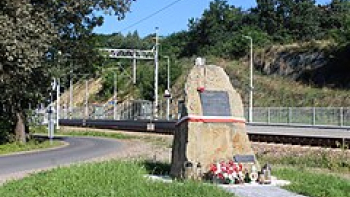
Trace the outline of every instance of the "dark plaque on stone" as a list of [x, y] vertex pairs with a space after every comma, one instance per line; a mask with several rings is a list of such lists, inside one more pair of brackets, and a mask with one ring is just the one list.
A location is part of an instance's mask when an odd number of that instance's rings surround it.
[[200, 97], [203, 114], [203, 116], [231, 116], [231, 111], [228, 92], [224, 91], [205, 91], [201, 93], [200, 92]]
[[236, 163], [255, 163], [255, 159], [254, 155], [235, 155], [233, 158]]

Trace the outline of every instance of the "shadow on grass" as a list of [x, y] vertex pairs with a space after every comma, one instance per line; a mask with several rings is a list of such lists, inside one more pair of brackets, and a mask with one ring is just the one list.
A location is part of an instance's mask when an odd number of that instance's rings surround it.
[[147, 160], [141, 163], [145, 168], [148, 174], [159, 175], [169, 175], [170, 173], [171, 165], [168, 163], [149, 161], [151, 160]]

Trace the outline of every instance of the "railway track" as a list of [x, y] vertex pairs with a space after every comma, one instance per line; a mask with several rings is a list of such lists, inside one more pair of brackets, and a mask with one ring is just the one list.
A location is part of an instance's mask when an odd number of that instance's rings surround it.
[[[149, 132], [162, 134], [169, 135], [173, 135], [175, 130], [175, 125], [176, 121], [156, 120], [92, 120], [76, 119], [72, 120], [66, 119], [60, 119], [60, 125], [65, 126], [86, 127], [104, 129], [110, 129], [131, 131], [138, 132]], [[350, 137], [346, 136], [333, 136], [311, 135], [309, 136], [304, 134], [302, 135], [298, 134], [286, 133], [276, 133], [256, 132], [248, 130], [249, 139], [254, 142], [260, 142], [277, 143], [299, 145], [317, 146], [326, 147], [338, 148], [343, 147], [349, 149], [350, 145]]]

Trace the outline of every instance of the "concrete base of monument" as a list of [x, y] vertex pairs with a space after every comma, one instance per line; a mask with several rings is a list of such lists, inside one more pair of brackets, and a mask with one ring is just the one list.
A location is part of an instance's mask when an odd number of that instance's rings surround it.
[[[212, 183], [218, 186], [223, 188], [242, 187], [267, 187], [276, 186], [280, 187], [285, 186], [291, 184], [291, 182], [286, 180], [279, 180], [275, 177], [272, 177], [271, 183], [269, 184], [260, 184], [256, 182], [239, 184], [222, 184]], [[173, 180], [170, 176], [162, 175], [145, 175], [146, 178], [153, 181], [158, 181], [166, 183], [172, 183], [173, 181]], [[205, 183], [208, 184], [210, 183]]]

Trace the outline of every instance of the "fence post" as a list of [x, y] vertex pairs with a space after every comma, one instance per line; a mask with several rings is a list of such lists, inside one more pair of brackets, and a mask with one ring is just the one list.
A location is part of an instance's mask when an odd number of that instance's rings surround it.
[[344, 112], [343, 107], [340, 107], [339, 111], [340, 115], [340, 126], [342, 127], [344, 124], [344, 114], [343, 116]]
[[268, 107], [267, 116], [267, 123], [270, 124], [271, 119], [270, 115], [271, 116], [270, 112], [271, 114], [270, 107]]
[[291, 124], [292, 120], [292, 111], [291, 107], [288, 107], [288, 124]]
[[316, 123], [316, 109], [314, 106], [312, 109], [312, 125], [314, 126]]

